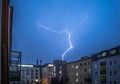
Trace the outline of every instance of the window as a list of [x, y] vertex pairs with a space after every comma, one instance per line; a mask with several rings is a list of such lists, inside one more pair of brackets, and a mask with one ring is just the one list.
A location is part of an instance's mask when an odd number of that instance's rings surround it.
[[98, 54], [97, 56], [98, 58], [101, 57], [101, 54]]
[[84, 63], [84, 66], [86, 66], [86, 63]]
[[28, 71], [26, 74], [27, 75], [29, 75]]
[[32, 75], [34, 75], [33, 71], [31, 74]]
[[38, 72], [38, 69], [34, 70], [37, 72]]
[[84, 69], [85, 73], [87, 70], [88, 69]]
[[77, 71], [76, 76], [78, 76], [78, 72]]
[[97, 75], [98, 74], [96, 70], [95, 75]]
[[34, 79], [34, 76], [31, 76], [31, 79]]
[[90, 63], [92, 62], [88, 62], [88, 65], [92, 64]]
[[78, 82], [78, 78], [77, 77], [76, 82]]
[[110, 84], [112, 84], [112, 81], [110, 81]]
[[110, 77], [112, 75], [112, 71], [110, 71]]
[[91, 69], [88, 69], [89, 72], [91, 72]]
[[110, 61], [110, 65], [112, 65], [112, 61]]
[[35, 75], [38, 75], [38, 73], [35, 73]]
[[72, 65], [72, 68], [74, 68], [74, 65]]
[[32, 70], [31, 68], [31, 72], [34, 72], [33, 68]]
[[116, 75], [116, 71], [114, 71], [114, 75]]
[[107, 52], [103, 52], [102, 55], [102, 57], [105, 57], [107, 54]]
[[114, 64], [116, 64], [116, 60], [114, 60]]
[[97, 64], [95, 64], [95, 68], [97, 68]]
[[39, 76], [34, 77], [37, 79], [38, 77]]
[[79, 65], [82, 66], [82, 63]]
[[116, 84], [116, 81], [114, 81], [114, 84]]
[[75, 68], [78, 69], [78, 65], [77, 64]]
[[110, 51], [110, 53], [111, 55], [116, 54], [116, 49], [114, 49]]

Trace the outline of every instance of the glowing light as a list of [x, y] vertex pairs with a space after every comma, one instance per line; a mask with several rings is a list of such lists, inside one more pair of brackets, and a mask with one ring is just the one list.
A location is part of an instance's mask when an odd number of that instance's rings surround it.
[[19, 65], [17, 66], [26, 67], [33, 67], [33, 65]]
[[71, 33], [67, 30], [65, 29], [61, 31], [57, 31], [50, 28], [44, 26], [39, 23], [38, 22], [38, 26], [48, 31], [54, 32], [57, 33], [64, 33], [65, 32], [67, 34], [68, 38], [69, 47], [63, 52], [62, 56], [62, 60], [64, 60], [64, 57], [68, 51], [70, 51], [73, 47], [71, 40]]

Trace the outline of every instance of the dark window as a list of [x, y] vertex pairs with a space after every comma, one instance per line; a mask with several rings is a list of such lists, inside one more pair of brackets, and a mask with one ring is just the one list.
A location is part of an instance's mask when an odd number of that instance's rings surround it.
[[85, 73], [87, 70], [88, 69], [84, 69]]
[[112, 65], [112, 61], [110, 61], [110, 65]]
[[116, 81], [114, 81], [114, 84], [116, 84]]
[[88, 66], [89, 65], [92, 63], [88, 62]]
[[38, 75], [38, 73], [35, 74]]
[[79, 65], [82, 66], [82, 63]]
[[31, 68], [31, 72], [34, 72], [33, 68], [32, 70]]
[[114, 60], [114, 64], [116, 64], [116, 60]]
[[116, 71], [114, 71], [114, 75], [116, 75]]
[[31, 76], [31, 79], [35, 78], [33, 77], [35, 76]]
[[110, 84], [112, 84], [112, 81], [110, 81]]
[[36, 80], [38, 77], [39, 76], [36, 76]]
[[110, 77], [112, 75], [112, 71], [110, 71]]
[[28, 71], [26, 74], [29, 75]]
[[84, 66], [86, 66], [86, 63], [84, 63]]
[[38, 72], [38, 69], [36, 69], [36, 72]]
[[95, 72], [95, 76], [96, 75], [99, 73]]

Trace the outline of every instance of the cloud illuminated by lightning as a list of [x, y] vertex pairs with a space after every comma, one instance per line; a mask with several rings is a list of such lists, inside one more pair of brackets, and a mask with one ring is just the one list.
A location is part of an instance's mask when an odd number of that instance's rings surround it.
[[68, 37], [69, 47], [63, 52], [62, 56], [62, 60], [64, 60], [64, 57], [68, 51], [70, 51], [73, 47], [71, 39], [71, 33], [67, 30], [65, 29], [61, 31], [57, 31], [50, 28], [46, 27], [42, 25], [38, 22], [38, 26], [48, 31], [54, 32], [57, 33], [64, 33], [65, 32], [66, 33]]

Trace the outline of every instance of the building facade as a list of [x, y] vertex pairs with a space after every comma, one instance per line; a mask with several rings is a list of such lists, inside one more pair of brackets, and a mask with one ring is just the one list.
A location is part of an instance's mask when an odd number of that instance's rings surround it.
[[55, 60], [53, 63], [54, 67], [53, 69], [53, 73], [55, 80], [58, 80], [56, 81], [60, 84], [65, 84], [66, 82], [66, 61], [59, 60]]
[[41, 82], [40, 77], [40, 66], [38, 65], [28, 65], [24, 64], [26, 65], [21, 65], [21, 84], [40, 84], [40, 80]]
[[80, 60], [74, 61], [66, 64], [67, 78], [67, 84], [92, 84], [91, 79], [92, 75], [91, 70], [91, 63], [92, 65], [91, 57], [82, 57]]
[[92, 79], [93, 84], [119, 84], [120, 82], [120, 45], [119, 47], [111, 48], [113, 49], [103, 51], [99, 53], [95, 54], [91, 57], [93, 57], [92, 73], [92, 77], [93, 81]]
[[42, 71], [42, 84], [51, 84], [51, 80], [53, 77], [53, 64], [49, 63], [44, 65], [43, 64]]

